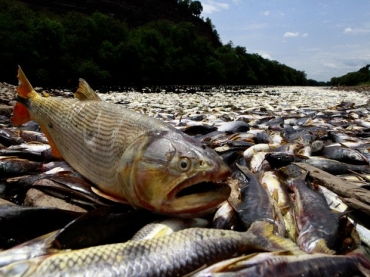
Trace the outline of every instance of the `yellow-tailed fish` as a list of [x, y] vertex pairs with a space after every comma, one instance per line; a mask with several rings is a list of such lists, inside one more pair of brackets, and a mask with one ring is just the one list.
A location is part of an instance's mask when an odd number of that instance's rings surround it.
[[19, 97], [13, 112], [12, 123], [18, 126], [30, 120], [36, 120], [50, 142], [53, 155], [64, 159], [81, 174], [93, 183], [100, 193], [109, 198], [128, 203], [137, 208], [144, 208], [159, 213], [176, 215], [186, 217], [196, 217], [211, 212], [229, 196], [230, 188], [222, 182], [231, 174], [229, 168], [213, 150], [207, 148], [197, 140], [184, 134], [173, 127], [161, 121], [124, 108], [118, 105], [103, 102], [84, 80], [80, 79], [80, 83], [74, 99], [68, 99], [56, 97], [43, 97], [35, 91], [19, 66], [18, 73], [19, 85], [17, 89]]

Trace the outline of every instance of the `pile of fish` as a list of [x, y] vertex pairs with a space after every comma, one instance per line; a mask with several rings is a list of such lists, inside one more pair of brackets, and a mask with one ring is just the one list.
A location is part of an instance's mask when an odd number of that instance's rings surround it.
[[[0, 276], [281, 276], [370, 276], [370, 153], [370, 107], [364, 93], [341, 92], [324, 88], [253, 88], [235, 91], [217, 90], [190, 94], [117, 92], [95, 94], [82, 79], [74, 100], [64, 95], [47, 109], [44, 102], [54, 98], [43, 92], [44, 97], [23, 93], [30, 88], [21, 73], [19, 95], [12, 120], [6, 115], [0, 119]], [[87, 169], [80, 165], [90, 157], [97, 157], [95, 148], [78, 148], [79, 144], [94, 145], [93, 129], [83, 128], [82, 143], [78, 135], [54, 134], [58, 128], [49, 113], [65, 104], [75, 108], [92, 124], [104, 119], [101, 109], [125, 109], [147, 117], [136, 116], [124, 132], [134, 134], [147, 121], [155, 136], [137, 141], [127, 147], [123, 161], [115, 162], [115, 147], [104, 146], [102, 154], [107, 153], [107, 160], [90, 161]], [[108, 186], [114, 181], [112, 167], [123, 171], [117, 178], [125, 184], [133, 184], [134, 192], [120, 192]], [[81, 122], [67, 112], [57, 116], [67, 132], [76, 129]], [[88, 100], [95, 114], [86, 112], [78, 103]], [[26, 108], [39, 123], [22, 121], [27, 115]], [[165, 124], [150, 121], [149, 117], [158, 119]], [[42, 110], [35, 109], [40, 101]], [[91, 178], [90, 171], [98, 173]], [[44, 116], [37, 117], [35, 110]], [[124, 120], [113, 118], [116, 123]]]

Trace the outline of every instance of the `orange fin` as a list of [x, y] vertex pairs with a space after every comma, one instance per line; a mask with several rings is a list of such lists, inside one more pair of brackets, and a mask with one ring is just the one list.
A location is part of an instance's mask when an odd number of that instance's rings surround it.
[[102, 101], [101, 99], [96, 93], [88, 84], [84, 79], [80, 78], [79, 81], [79, 85], [77, 90], [74, 95], [74, 98], [76, 98], [82, 101], [89, 100]]
[[30, 115], [26, 107], [22, 104], [18, 102], [15, 105], [11, 119], [12, 124], [15, 126], [19, 126], [31, 120]]
[[45, 135], [48, 140], [49, 143], [51, 148], [51, 155], [59, 159], [63, 159], [63, 158], [56, 146], [54, 141], [51, 137], [46, 128], [46, 127], [40, 124], [40, 127], [42, 131]]
[[17, 89], [19, 96], [24, 97], [22, 98], [27, 98], [29, 93], [35, 90], [33, 88], [32, 86], [23, 72], [20, 66], [18, 66], [18, 76], [17, 74], [18, 80], [18, 85]]
[[95, 187], [91, 187], [91, 190], [96, 194], [104, 198], [112, 201], [115, 202], [123, 204], [129, 204], [127, 200], [123, 198], [117, 197], [110, 195], [109, 195], [105, 193], [99, 189]]

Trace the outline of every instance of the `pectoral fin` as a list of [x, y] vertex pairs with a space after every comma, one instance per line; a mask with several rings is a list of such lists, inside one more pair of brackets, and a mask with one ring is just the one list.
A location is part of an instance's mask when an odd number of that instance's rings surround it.
[[130, 203], [127, 200], [121, 197], [117, 197], [110, 195], [107, 194], [95, 187], [91, 187], [91, 189], [93, 192], [101, 197], [112, 201], [115, 202], [128, 205]]

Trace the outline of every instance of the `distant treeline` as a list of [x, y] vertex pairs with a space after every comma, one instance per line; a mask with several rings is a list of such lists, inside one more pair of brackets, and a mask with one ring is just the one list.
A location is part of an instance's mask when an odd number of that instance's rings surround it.
[[331, 85], [340, 86], [354, 86], [363, 85], [370, 86], [370, 64], [367, 65], [356, 72], [350, 72], [340, 77], [335, 77], [331, 78], [331, 82], [330, 80]]
[[[34, 11], [16, 1], [0, 0], [0, 81], [15, 83], [16, 65], [20, 64], [32, 83], [40, 85], [73, 85], [77, 83], [78, 78], [84, 78], [93, 85], [191, 84], [286, 85], [309, 85], [305, 72], [296, 70], [278, 62], [265, 59], [257, 54], [248, 54], [245, 47], [235, 46], [230, 41], [227, 45], [214, 46], [204, 37], [197, 34], [193, 25], [187, 22], [176, 24], [166, 20], [152, 22], [142, 26], [130, 29], [125, 24], [102, 13], [96, 12], [90, 16], [73, 12], [64, 15], [54, 14], [46, 10], [39, 12]], [[208, 18], [207, 23], [212, 24]]]

